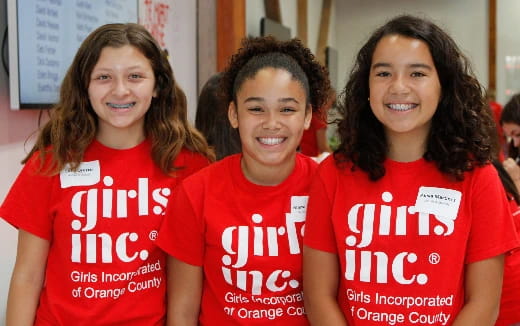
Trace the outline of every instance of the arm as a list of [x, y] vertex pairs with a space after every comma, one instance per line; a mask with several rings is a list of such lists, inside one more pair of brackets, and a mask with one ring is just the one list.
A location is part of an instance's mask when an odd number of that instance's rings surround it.
[[328, 128], [324, 127], [326, 128], [321, 128], [317, 130], [316, 131], [316, 137], [318, 150], [319, 154], [323, 153], [324, 152], [332, 152], [332, 151], [329, 146], [326, 133]]
[[18, 239], [18, 244], [16, 260], [11, 279], [7, 303], [6, 326], [12, 326], [33, 325], [39, 301], [39, 297], [43, 286], [45, 275], [45, 270], [50, 242], [25, 231], [20, 229]]
[[188, 264], [170, 256], [167, 257], [167, 295], [168, 299], [167, 310], [167, 326], [194, 326], [198, 325], [198, 320], [202, 293], [203, 277], [203, 271], [202, 267]]
[[502, 162], [504, 168], [507, 172], [513, 181], [516, 187], [518, 192], [520, 193], [520, 166], [516, 163], [514, 159], [510, 158], [508, 158]]
[[326, 325], [336, 326], [347, 325], [345, 318], [337, 302], [337, 296], [339, 281], [339, 268], [337, 255], [335, 254], [313, 249], [304, 245], [303, 256], [303, 277], [304, 299], [305, 307], [309, 321], [313, 325], [328, 326]]
[[500, 255], [488, 259], [468, 264], [466, 268], [465, 277], [465, 304], [455, 319], [453, 326], [490, 326], [494, 325], [498, 315], [501, 291], [504, 265], [504, 256]]

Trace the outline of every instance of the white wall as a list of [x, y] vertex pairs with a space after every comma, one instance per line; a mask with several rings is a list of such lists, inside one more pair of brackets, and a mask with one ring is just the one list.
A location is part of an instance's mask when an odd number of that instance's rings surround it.
[[373, 30], [395, 15], [405, 13], [419, 15], [431, 19], [449, 33], [472, 62], [476, 74], [482, 84], [486, 86], [488, 81], [487, 63], [488, 59], [488, 47], [487, 0], [438, 0], [434, 1], [428, 0], [345, 0], [336, 2], [336, 23], [337, 46], [339, 54], [339, 69], [338, 76], [339, 84], [344, 86], [346, 82], [346, 77], [351, 68], [356, 53], [366, 40]]
[[[520, 56], [520, 38], [518, 32], [520, 8], [520, 1], [516, 0], [501, 0], [497, 2], [497, 60], [497, 100], [499, 103], [506, 104], [510, 97], [506, 92], [505, 56]], [[520, 81], [520, 67], [518, 67], [516, 71], [518, 80], [516, 86]], [[516, 92], [520, 91], [517, 87]]]
[[[197, 101], [197, 55], [196, 57], [197, 49], [197, 2], [193, 0], [188, 1], [184, 0], [153, 0], [151, 1], [139, 0], [139, 23], [144, 25], [150, 30], [155, 30], [147, 26], [147, 20], [151, 18], [158, 31], [159, 36], [154, 35], [162, 47], [168, 50], [170, 63], [173, 69], [176, 81], [186, 95], [188, 108], [188, 119], [193, 123], [195, 118], [195, 114]], [[152, 8], [147, 14], [145, 3]], [[154, 8], [164, 8], [166, 4], [166, 11]]]
[[[307, 26], [308, 46], [314, 54], [316, 51], [318, 40], [322, 6], [323, 0], [309, 0], [307, 11]], [[246, 0], [246, 35], [253, 36], [260, 36], [260, 22], [261, 18], [266, 16], [265, 11], [264, 0]], [[297, 0], [282, 0], [280, 6], [282, 24], [291, 29], [291, 36], [296, 38], [297, 30]], [[346, 0], [332, 0], [328, 40], [327, 45], [334, 47], [336, 46], [336, 33], [337, 29], [333, 27], [336, 25], [335, 7], [334, 3]]]

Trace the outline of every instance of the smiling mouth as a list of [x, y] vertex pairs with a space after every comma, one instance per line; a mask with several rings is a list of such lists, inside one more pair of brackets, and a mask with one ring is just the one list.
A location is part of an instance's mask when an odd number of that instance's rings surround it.
[[136, 102], [132, 102], [130, 103], [119, 104], [113, 103], [107, 103], [107, 107], [108, 106], [115, 109], [127, 109], [132, 107], [135, 106]]
[[391, 110], [404, 112], [405, 111], [411, 110], [417, 107], [419, 105], [415, 104], [386, 104], [387, 107], [391, 109]]
[[260, 137], [256, 139], [262, 144], [267, 145], [276, 145], [280, 144], [286, 140], [286, 138], [284, 137]]

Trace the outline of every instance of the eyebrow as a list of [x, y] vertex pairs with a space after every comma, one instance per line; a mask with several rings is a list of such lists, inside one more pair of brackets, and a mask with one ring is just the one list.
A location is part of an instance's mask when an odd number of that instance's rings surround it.
[[[265, 102], [265, 99], [262, 97], [248, 97], [244, 102], [244, 103], [253, 102]], [[299, 101], [292, 97], [288, 97], [284, 98], [280, 98], [278, 101], [278, 102], [283, 103], [294, 102], [298, 104], [299, 104]]]
[[[407, 67], [412, 68], [421, 68], [429, 70], [433, 70], [433, 68], [429, 65], [421, 63], [415, 63], [407, 65]], [[389, 63], [385, 63], [383, 62], [381, 63], [377, 63], [373, 65], [372, 65], [371, 69], [374, 69], [382, 67], [388, 68], [393, 66]]]
[[[114, 70], [113, 67], [105, 67], [101, 66], [97, 68], [92, 69], [94, 70], [92, 71], [112, 71]], [[125, 71], [129, 70], [142, 69], [143, 67], [143, 65], [135, 65], [128, 67], [124, 68]]]

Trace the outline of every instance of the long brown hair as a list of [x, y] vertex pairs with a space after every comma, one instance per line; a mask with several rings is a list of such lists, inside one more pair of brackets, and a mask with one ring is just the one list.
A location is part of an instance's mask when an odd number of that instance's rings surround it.
[[130, 45], [136, 48], [149, 60], [155, 75], [157, 96], [152, 99], [151, 105], [145, 116], [144, 131], [147, 138], [151, 140], [152, 145], [151, 156], [156, 165], [166, 174], [170, 174], [178, 168], [173, 166], [173, 162], [183, 147], [203, 155], [213, 161], [214, 156], [202, 135], [187, 122], [187, 113], [186, 96], [176, 82], [170, 65], [164, 52], [146, 29], [141, 25], [130, 23], [126, 24], [106, 24], [93, 31], [83, 42], [77, 52], [65, 76], [61, 86], [59, 102], [53, 107], [50, 120], [43, 127], [34, 146], [22, 163], [26, 163], [35, 152], [39, 151], [43, 168], [48, 154], [51, 154], [51, 163], [47, 172], [58, 173], [68, 163], [73, 170], [81, 163], [85, 151], [94, 139], [98, 130], [98, 119], [88, 99], [88, 91], [90, 76], [103, 48]]

